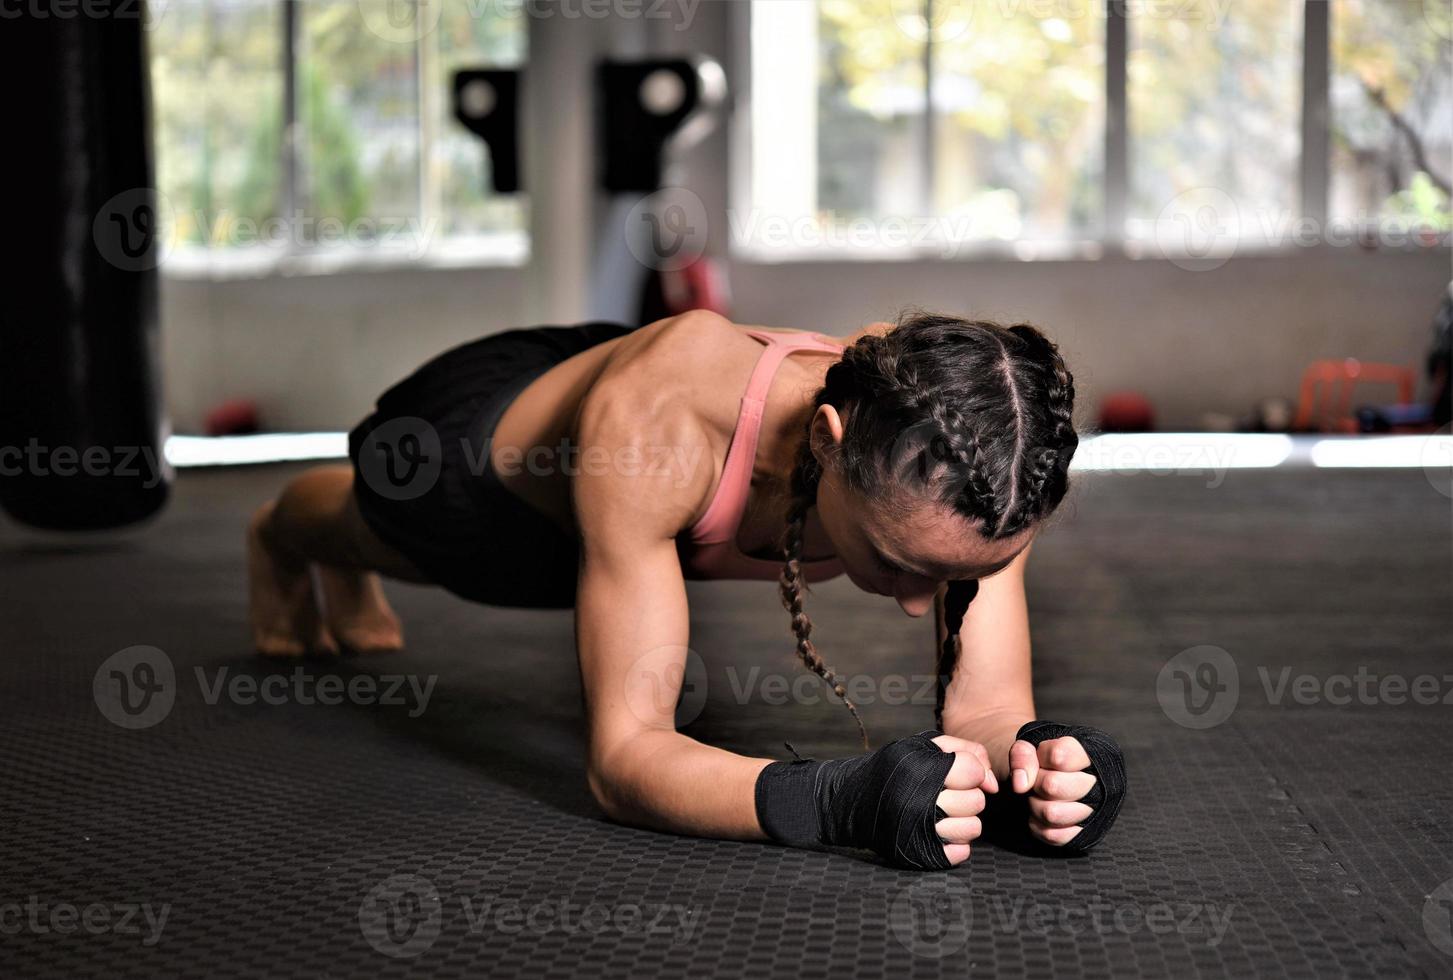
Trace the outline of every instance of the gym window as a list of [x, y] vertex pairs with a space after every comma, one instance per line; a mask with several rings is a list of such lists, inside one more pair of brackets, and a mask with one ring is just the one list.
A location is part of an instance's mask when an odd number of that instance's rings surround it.
[[1328, 243], [1417, 248], [1446, 242], [1451, 228], [1449, 182], [1453, 177], [1453, 19], [1445, 4], [1408, 0], [947, 0], [752, 0], [745, 16], [751, 93], [743, 174], [732, 215], [733, 243], [751, 257], [779, 260], [795, 257], [1097, 257], [1109, 246], [1134, 255], [1273, 249]]
[[156, 13], [150, 37], [157, 179], [164, 219], [171, 222], [168, 269], [216, 272], [324, 269], [372, 261], [519, 264], [527, 258], [526, 212], [521, 196], [491, 193], [486, 147], [454, 121], [449, 101], [452, 72], [465, 65], [516, 66], [525, 58], [527, 26], [517, 4], [479, 4], [461, 0], [238, 0], [172, 0]]

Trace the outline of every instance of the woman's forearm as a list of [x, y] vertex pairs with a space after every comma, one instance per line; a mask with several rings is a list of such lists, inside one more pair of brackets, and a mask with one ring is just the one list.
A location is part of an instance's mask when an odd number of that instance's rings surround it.
[[[945, 701], [942, 721], [945, 733], [985, 745], [996, 776], [1004, 783], [1009, 772], [1009, 751], [1021, 726], [1035, 718], [1030, 665], [1031, 653], [1027, 603], [1024, 588], [1024, 570], [1029, 552], [1028, 547], [1001, 573], [984, 578], [959, 630], [960, 653]], [[945, 589], [936, 598], [934, 653], [936, 658], [948, 635], [944, 609]]]
[[765, 839], [756, 814], [755, 791], [758, 775], [772, 760], [750, 758], [705, 745], [674, 731], [644, 730], [613, 748], [591, 767], [590, 784], [595, 797], [613, 820], [696, 836], [748, 840]]

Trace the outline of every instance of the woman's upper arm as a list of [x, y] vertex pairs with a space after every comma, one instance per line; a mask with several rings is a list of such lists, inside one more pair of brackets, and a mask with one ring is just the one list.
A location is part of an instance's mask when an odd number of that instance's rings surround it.
[[576, 637], [589, 729], [592, 770], [608, 767], [611, 755], [643, 729], [674, 730], [674, 711], [684, 666], [690, 626], [685, 587], [675, 545], [676, 535], [689, 523], [714, 476], [710, 452], [692, 452], [706, 444], [690, 413], [663, 403], [661, 391], [647, 392], [623, 379], [603, 376], [583, 402], [577, 429], [582, 463], [573, 479], [572, 492], [581, 548], [576, 614]]

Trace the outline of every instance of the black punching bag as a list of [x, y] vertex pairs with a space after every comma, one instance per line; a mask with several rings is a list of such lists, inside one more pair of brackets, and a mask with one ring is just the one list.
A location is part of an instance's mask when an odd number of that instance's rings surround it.
[[156, 512], [167, 499], [170, 476], [162, 451], [164, 422], [158, 379], [158, 256], [162, 245], [151, 158], [148, 68], [142, 7], [137, 3], [74, 7], [66, 17], [46, 6], [22, 7], [0, 27], [0, 77], [5, 77], [9, 264], [0, 307], [0, 505], [19, 521], [49, 529], [96, 529], [131, 524]]

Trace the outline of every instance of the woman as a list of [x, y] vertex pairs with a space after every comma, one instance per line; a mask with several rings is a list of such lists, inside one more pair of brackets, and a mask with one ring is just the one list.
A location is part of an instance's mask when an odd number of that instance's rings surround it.
[[[893, 863], [922, 869], [962, 864], [982, 830], [981, 813], [1002, 782], [1026, 803], [1028, 828], [1041, 843], [1081, 851], [1103, 837], [1124, 793], [1118, 750], [1101, 732], [1034, 722], [1023, 570], [1035, 534], [1063, 497], [1074, 448], [1073, 381], [1054, 345], [1035, 329], [922, 314], [868, 326], [840, 341], [820, 334], [743, 327], [699, 311], [634, 329], [603, 323], [509, 331], [448, 351], [387, 392], [350, 437], [352, 465], [312, 469], [258, 511], [248, 533], [252, 622], [257, 650], [271, 656], [397, 649], [403, 640], [377, 575], [438, 584], [470, 600], [503, 605], [574, 608], [589, 735], [590, 789], [608, 815], [618, 820], [703, 836], [870, 848]], [[735, 755], [680, 735], [652, 683], [679, 675], [689, 631], [685, 578], [778, 578], [802, 660], [857, 712], [811, 642], [803, 585], [842, 573], [865, 591], [893, 597], [910, 617], [935, 611], [941, 650], [940, 727], [851, 760], [774, 762]]]

